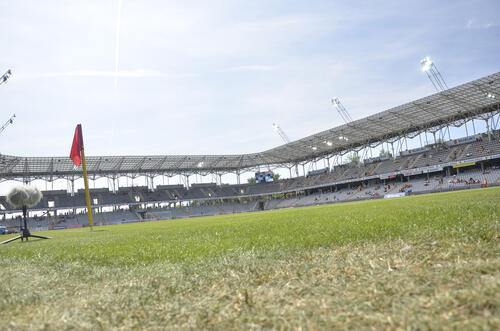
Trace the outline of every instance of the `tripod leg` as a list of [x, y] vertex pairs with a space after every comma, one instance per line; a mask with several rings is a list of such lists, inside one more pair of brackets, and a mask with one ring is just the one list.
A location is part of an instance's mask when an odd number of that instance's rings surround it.
[[53, 238], [41, 236], [30, 234], [31, 238], [32, 237], [43, 239], [51, 239]]
[[0, 243], [0, 245], [2, 244], [6, 244], [13, 241], [20, 239], [22, 239], [22, 236], [18, 236], [7, 240]]

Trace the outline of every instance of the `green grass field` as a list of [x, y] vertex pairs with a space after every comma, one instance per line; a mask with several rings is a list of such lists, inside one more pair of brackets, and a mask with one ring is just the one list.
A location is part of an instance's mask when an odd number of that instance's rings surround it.
[[500, 247], [499, 243], [500, 187], [485, 189], [243, 214], [98, 227], [91, 234], [88, 228], [45, 232], [53, 240], [20, 242], [0, 246], [0, 329], [109, 329], [113, 328], [162, 329], [167, 328], [254, 329], [267, 328], [320, 329], [340, 328], [397, 329], [436, 329], [441, 328], [500, 329]]

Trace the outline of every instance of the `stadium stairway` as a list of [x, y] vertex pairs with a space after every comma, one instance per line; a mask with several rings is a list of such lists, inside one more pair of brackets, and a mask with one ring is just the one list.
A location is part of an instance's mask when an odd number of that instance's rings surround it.
[[473, 144], [467, 144], [462, 150], [460, 154], [458, 155], [457, 159], [463, 159], [467, 154], [472, 145]]
[[373, 168], [369, 170], [370, 175], [371, 175], [375, 174], [378, 169], [382, 164], [382, 162], [377, 162]]
[[400, 167], [397, 169], [400, 171], [408, 168], [410, 161], [411, 163], [412, 157], [406, 157], [401, 163]]
[[346, 200], [349, 201], [349, 200], [353, 200], [360, 196], [364, 192], [363, 188], [360, 190], [356, 189], [354, 193], [350, 194]]
[[140, 214], [135, 210], [130, 211], [133, 213], [133, 216], [134, 214], [137, 218], [138, 219], [142, 222], [144, 220]]
[[175, 200], [175, 198], [170, 191], [166, 190], [164, 191], [166, 192], [168, 197], [169, 197], [170, 200]]
[[142, 201], [144, 201], [142, 196], [138, 193], [140, 192], [135, 192], [131, 190], [129, 191], [128, 192], [128, 198], [132, 201], [136, 201], [135, 197], [138, 196], [139, 196], [141, 200], [142, 198]]
[[175, 189], [174, 188], [173, 193], [174, 193], [176, 197], [181, 198], [183, 197], [183, 194], [181, 194]]
[[343, 171], [342, 172], [340, 176], [338, 177], [341, 178], [345, 178], [347, 173], [349, 172], [350, 168], [351, 167], [345, 167], [347, 168]]
[[209, 197], [214, 196], [216, 195], [212, 192], [209, 191], [212, 191], [208, 188], [204, 188], [200, 187], [199, 189], [201, 192], [205, 197], [206, 198], [211, 198]]
[[209, 194], [207, 194], [211, 197], [216, 197], [217, 195], [217, 194], [211, 187], [207, 187], [206, 190], [207, 190]]
[[387, 192], [384, 192], [384, 196], [385, 194], [389, 194], [399, 192], [399, 186], [396, 182], [391, 184], [391, 189], [387, 190]]
[[453, 147], [447, 156], [445, 160], [447, 162], [453, 161], [457, 159], [457, 157], [460, 153], [459, 148], [461, 147], [457, 146], [455, 147]]
[[409, 163], [408, 168], [409, 169], [410, 169], [414, 168], [415, 164], [423, 157], [423, 153], [421, 153], [417, 155], [416, 158], [415, 158]]

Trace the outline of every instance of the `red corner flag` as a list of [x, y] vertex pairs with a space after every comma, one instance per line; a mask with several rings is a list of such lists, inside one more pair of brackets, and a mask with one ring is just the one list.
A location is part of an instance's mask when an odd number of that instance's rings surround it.
[[82, 133], [81, 124], [78, 124], [75, 130], [72, 147], [71, 148], [70, 157], [73, 161], [76, 166], [80, 166], [81, 164], [81, 152], [83, 145], [83, 140]]

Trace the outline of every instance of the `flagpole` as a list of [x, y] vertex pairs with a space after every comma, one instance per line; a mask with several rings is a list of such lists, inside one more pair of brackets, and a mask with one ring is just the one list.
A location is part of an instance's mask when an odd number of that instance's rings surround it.
[[81, 154], [83, 173], [85, 189], [86, 202], [88, 211], [89, 224], [91, 232], [93, 229], [93, 219], [91, 205], [90, 195], [89, 191], [87, 174], [85, 158], [84, 149], [84, 147], [82, 143], [81, 150]]

